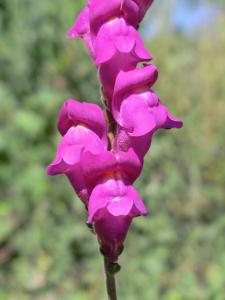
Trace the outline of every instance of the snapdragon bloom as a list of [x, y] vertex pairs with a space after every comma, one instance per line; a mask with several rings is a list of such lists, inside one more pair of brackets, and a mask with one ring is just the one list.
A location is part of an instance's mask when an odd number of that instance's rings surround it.
[[114, 0], [109, 3], [98, 0], [93, 0], [88, 2], [88, 4], [81, 13], [71, 29], [68, 33], [69, 37], [81, 37], [84, 41], [95, 64], [98, 70], [104, 95], [109, 109], [113, 94], [114, 84], [118, 73], [122, 70], [126, 71], [134, 69], [138, 63], [150, 61], [152, 58], [151, 54], [145, 49], [143, 42], [136, 29], [140, 15], [143, 10], [143, 5], [138, 0], [136, 4], [133, 0], [127, 0], [123, 1], [119, 0]]
[[88, 222], [95, 222], [95, 229], [100, 241], [102, 253], [108, 257], [110, 261], [116, 261], [122, 249], [123, 242], [125, 238], [130, 225], [133, 218], [142, 215], [146, 215], [147, 211], [140, 197], [135, 189], [131, 185], [120, 178], [120, 174], [113, 174], [104, 181], [96, 185], [91, 194], [88, 207], [89, 215]]
[[142, 136], [155, 131], [160, 128], [179, 128], [182, 126], [182, 122], [176, 119], [161, 102], [156, 94], [150, 87], [153, 85], [157, 78], [158, 73], [156, 67], [153, 65], [146, 65], [127, 72], [122, 71], [118, 74], [114, 90], [114, 95], [112, 105], [112, 110], [114, 118], [123, 129], [124, 127], [130, 136]]
[[[107, 139], [107, 129], [103, 112], [97, 105], [93, 104], [80, 103], [75, 100], [71, 99], [64, 103], [64, 104], [60, 110], [58, 118], [58, 128], [62, 136], [62, 138], [59, 144], [55, 160], [48, 166], [48, 175], [66, 174], [76, 192], [79, 196], [87, 205], [89, 196], [86, 184], [81, 171], [81, 164], [80, 160], [83, 153], [88, 152], [95, 154], [98, 154], [107, 149], [108, 144]], [[76, 176], [73, 174], [80, 174]]]
[[69, 37], [77, 37], [82, 38], [87, 47], [93, 63], [97, 70], [105, 106], [105, 112], [96, 104], [82, 103], [72, 99], [65, 102], [60, 110], [58, 118], [58, 129], [62, 137], [58, 147], [55, 160], [48, 167], [48, 175], [66, 174], [75, 191], [85, 205], [87, 212], [87, 223], [93, 225], [99, 241], [101, 252], [111, 262], [117, 261], [118, 257], [122, 253], [123, 244], [133, 218], [147, 215], [147, 210], [140, 196], [132, 184], [141, 174], [145, 156], [150, 147], [154, 133], [160, 129], [181, 128], [183, 123], [170, 113], [152, 88], [158, 77], [157, 66], [148, 63], [152, 58], [137, 31], [140, 23], [151, 4], [154, 0], [113, 0], [109, 1], [95, 0], [89, 0], [86, 6], [81, 12], [68, 34]]

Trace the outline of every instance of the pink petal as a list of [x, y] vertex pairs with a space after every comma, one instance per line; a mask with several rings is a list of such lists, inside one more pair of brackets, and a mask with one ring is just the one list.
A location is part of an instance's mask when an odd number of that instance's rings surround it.
[[87, 7], [85, 7], [81, 12], [77, 19], [67, 34], [70, 38], [78, 37], [82, 37], [87, 34], [90, 30], [89, 21], [89, 8]]
[[137, 58], [132, 54], [120, 53], [122, 52], [117, 51], [116, 52], [112, 58], [108, 61], [104, 63], [99, 66], [99, 76], [103, 86], [105, 96], [106, 96], [108, 103], [108, 105], [111, 109], [111, 101], [113, 96], [114, 88], [115, 81], [118, 74], [121, 70], [126, 71], [130, 70], [135, 68], [135, 67], [138, 62]]
[[[129, 187], [128, 188], [127, 195], [131, 200], [132, 198], [133, 202], [137, 209], [140, 216], [141, 215], [147, 215], [147, 213], [148, 213], [146, 208], [142, 200], [136, 190], [131, 186]], [[134, 215], [135, 217], [139, 215], [135, 215]]]
[[118, 18], [113, 24], [113, 32], [112, 37], [114, 41], [115, 47], [116, 49], [122, 53], [127, 53], [131, 52], [134, 47], [135, 43], [136, 37], [135, 31], [132, 26], [128, 26], [124, 20], [123, 18]]
[[103, 112], [99, 106], [95, 104], [91, 103], [81, 103], [73, 99], [69, 99], [62, 106], [58, 115], [58, 129], [62, 135], [65, 135], [70, 127], [80, 125], [78, 124], [84, 125], [91, 130], [96, 133], [103, 142], [106, 149], [107, 147], [107, 127], [105, 117]]
[[126, 129], [131, 136], [141, 136], [146, 134], [154, 130], [156, 126], [155, 118], [153, 112], [149, 110], [149, 108], [147, 104], [141, 97], [135, 96], [131, 96], [122, 102], [120, 116], [118, 122], [119, 120], [120, 125]]
[[80, 159], [80, 155], [82, 150], [82, 147], [80, 146], [74, 145], [76, 146], [68, 146], [63, 149], [62, 158], [63, 161], [68, 165], [72, 166], [78, 163], [79, 163]]
[[101, 153], [104, 149], [104, 144], [95, 133], [88, 129], [80, 125], [75, 127], [71, 127], [67, 132], [62, 138], [57, 151], [56, 159], [49, 165], [48, 170], [49, 175], [53, 175], [61, 173], [68, 173], [76, 164], [80, 163], [81, 155], [82, 151], [88, 151], [92, 153], [92, 154], [96, 154]]
[[[112, 177], [104, 181], [96, 186], [91, 193], [89, 202], [88, 211], [89, 213], [88, 222], [90, 222], [95, 219], [95, 215], [99, 209], [100, 209], [107, 206], [111, 200], [112, 202], [114, 198], [115, 199], [119, 199], [116, 197], [122, 198], [126, 196], [126, 192], [127, 188], [121, 180], [114, 180], [116, 179]], [[126, 207], [126, 202], [125, 205]]]
[[134, 47], [135, 43], [135, 41], [133, 37], [129, 35], [125, 36], [121, 36], [123, 35], [116, 37], [114, 42], [117, 50], [122, 53], [130, 53]]
[[104, 255], [112, 262], [117, 261], [118, 257], [121, 253], [124, 241], [132, 220], [132, 218], [125, 216], [114, 216], [106, 210], [102, 209], [102, 213], [101, 214], [103, 217], [95, 222], [95, 230], [98, 236], [101, 246], [101, 250]]
[[131, 141], [131, 144], [132, 148], [135, 152], [140, 158], [143, 158], [149, 150], [149, 149], [151, 145], [152, 136], [152, 132], [150, 132], [145, 135], [136, 137], [133, 137], [135, 136], [130, 137]]
[[75, 127], [71, 127], [63, 138], [64, 148], [64, 149], [70, 146], [79, 146], [84, 147], [85, 151], [89, 151], [94, 154], [98, 154], [104, 150], [104, 144], [96, 134], [91, 130], [83, 126], [79, 125]]
[[116, 189], [115, 191], [116, 184], [114, 179], [110, 179], [106, 181], [97, 185], [96, 186], [93, 190], [90, 196], [88, 208], [88, 214], [89, 212], [88, 218], [88, 222], [92, 222], [94, 220], [96, 212], [102, 208], [107, 206], [108, 202], [117, 194]]
[[135, 181], [140, 174], [143, 164], [143, 160], [140, 160], [139, 158], [133, 150], [134, 149], [130, 149], [126, 152], [120, 151], [116, 152], [104, 151], [97, 155], [93, 155], [92, 153], [88, 152], [83, 152], [81, 157], [81, 161], [82, 171], [86, 179], [86, 181], [89, 187], [92, 188], [95, 186], [96, 182], [103, 178], [111, 175], [115, 173], [121, 174], [126, 180], [126, 182], [131, 183]]
[[79, 197], [86, 205], [87, 207], [89, 198], [89, 193], [85, 180], [83, 176], [82, 171], [78, 163], [74, 169], [69, 172], [68, 172], [67, 176], [69, 180], [75, 191]]
[[57, 160], [54, 161], [50, 164], [48, 165], [47, 170], [47, 174], [51, 176], [53, 176], [59, 174], [65, 174], [70, 171], [71, 166], [66, 164], [63, 160], [59, 161], [55, 161]]
[[108, 198], [104, 198], [100, 195], [96, 196], [91, 194], [90, 199], [89, 197], [88, 208], [88, 216], [87, 223], [93, 223], [91, 222], [95, 221], [96, 213], [107, 205], [108, 201]]
[[95, 43], [95, 52], [96, 58], [95, 63], [98, 65], [103, 63], [111, 59], [115, 53], [116, 51], [116, 49], [114, 45], [114, 42], [110, 34], [110, 26], [106, 24], [102, 26], [97, 36]]
[[168, 129], [173, 128], [181, 128], [183, 126], [183, 122], [182, 121], [178, 119], [173, 115], [169, 112], [168, 111], [167, 119], [164, 125], [164, 128]]
[[161, 128], [165, 126], [164, 125], [167, 119], [167, 115], [168, 113], [167, 108], [163, 106], [159, 103], [157, 106], [153, 107], [152, 106], [152, 111], [154, 115], [155, 119], [156, 125], [157, 128]]
[[95, 155], [89, 152], [86, 152], [82, 154], [81, 159], [81, 163], [82, 171], [85, 177], [87, 183], [90, 188], [93, 188], [100, 179], [115, 171], [116, 170], [116, 166], [117, 164], [116, 159], [113, 153], [109, 151], [105, 151], [97, 155]]
[[63, 154], [65, 146], [63, 140], [63, 138], [59, 143], [56, 155], [56, 159], [50, 164], [48, 165], [47, 170], [47, 174], [52, 176], [54, 175], [66, 173], [70, 170], [71, 170], [71, 165], [66, 163], [63, 159]]
[[102, 25], [103, 24], [111, 18], [117, 16], [123, 15], [126, 21], [130, 24], [136, 27], [138, 23], [139, 13], [139, 8], [136, 3], [132, 0], [122, 0], [124, 1], [118, 0], [105, 1], [99, 0], [91, 0], [89, 4], [90, 12], [90, 22], [91, 30], [96, 37], [97, 34], [99, 29]]
[[[137, 32], [132, 26], [127, 25], [123, 18], [116, 18], [104, 24], [101, 27], [96, 38], [95, 44], [96, 64], [101, 64], [106, 62], [112, 58], [116, 51], [129, 54], [130, 56], [134, 55], [132, 51], [136, 44], [135, 50], [135, 54], [138, 61], [147, 61], [151, 59], [151, 56], [144, 47], [144, 45]], [[104, 47], [101, 46], [104, 45]]]
[[[147, 212], [138, 194], [132, 186], [128, 186], [124, 184], [123, 180], [119, 179], [115, 179], [113, 177], [97, 185], [93, 190], [90, 197], [88, 209], [89, 215], [88, 222], [95, 221], [100, 217], [96, 214], [101, 208], [107, 207], [108, 212], [114, 216], [130, 216], [134, 217], [140, 215], [145, 215]], [[131, 212], [133, 205], [138, 209], [137, 213], [135, 214]], [[101, 219], [103, 214], [100, 214]]]
[[87, 47], [92, 58], [94, 61], [95, 55], [95, 54], [92, 36], [90, 31], [89, 16], [89, 8], [87, 7], [85, 7], [81, 12], [77, 19], [67, 34], [69, 38], [74, 38], [78, 37], [82, 38]]
[[143, 42], [139, 35], [137, 33], [136, 40], [135, 52], [137, 56], [137, 57], [141, 58], [144, 61], [150, 61], [152, 58], [152, 56], [145, 47], [144, 48]]
[[130, 95], [130, 94], [135, 92], [135, 90], [146, 89], [146, 91], [154, 84], [157, 79], [158, 75], [158, 73], [157, 69], [155, 65], [146, 65], [146, 66], [129, 71], [123, 72], [125, 71], [120, 71], [116, 79], [113, 98], [112, 105], [113, 114], [116, 120], [118, 116], [120, 110], [120, 106], [122, 101], [125, 97]]
[[133, 149], [131, 148], [127, 150], [129, 151], [116, 151], [115, 154], [116, 157], [119, 170], [120, 170], [125, 178], [126, 178], [127, 182], [132, 183], [138, 178], [141, 172], [143, 165], [143, 159], [140, 159]]
[[108, 211], [114, 216], [124, 216], [129, 215], [129, 214], [131, 210], [133, 205], [133, 201], [132, 198], [126, 197], [121, 197], [119, 196], [114, 198], [108, 203], [107, 207]]

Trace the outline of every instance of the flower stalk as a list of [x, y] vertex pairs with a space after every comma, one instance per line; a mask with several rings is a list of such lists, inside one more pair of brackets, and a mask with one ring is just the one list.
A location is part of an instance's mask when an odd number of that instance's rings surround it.
[[104, 256], [104, 267], [105, 273], [106, 287], [108, 298], [110, 300], [117, 300], [116, 281], [115, 276], [116, 274], [120, 269], [119, 265], [115, 263], [110, 263], [106, 256], [105, 258]]
[[158, 77], [157, 67], [149, 63], [153, 57], [146, 48], [138, 32], [139, 24], [154, 0], [113, 0], [109, 1], [95, 0], [89, 0], [86, 6], [81, 12], [68, 34], [69, 37], [81, 37], [86, 45], [93, 63], [96, 67], [100, 83], [101, 97], [105, 110], [94, 104], [82, 102], [72, 99], [67, 100], [61, 108], [58, 117], [58, 129], [62, 137], [57, 150], [56, 158], [48, 167], [48, 175], [66, 174], [76, 193], [85, 205], [88, 214], [87, 223], [95, 232], [100, 245], [100, 250], [104, 257], [107, 290], [109, 299], [116, 300], [115, 274], [119, 271], [118, 258], [123, 250], [123, 244], [131, 224], [134, 218], [147, 215], [147, 210], [140, 196], [132, 184], [140, 176], [143, 166], [144, 158], [150, 147], [155, 132], [160, 129], [182, 128], [182, 122], [172, 115], [158, 97], [152, 88]]

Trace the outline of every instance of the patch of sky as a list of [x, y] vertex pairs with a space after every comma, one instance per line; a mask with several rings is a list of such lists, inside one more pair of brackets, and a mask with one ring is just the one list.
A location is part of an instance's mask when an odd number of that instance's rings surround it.
[[187, 2], [189, 1], [178, 1], [180, 0], [176, 1], [175, 9], [173, 11], [171, 15], [171, 22], [174, 28], [177, 29], [181, 30], [185, 32], [193, 32], [200, 27], [204, 27], [207, 26], [217, 18], [219, 13], [219, 6], [215, 4], [209, 3], [204, 3], [201, 1], [194, 4], [193, 3], [191, 4]]
[[217, 3], [211, 3], [204, 1], [198, 0], [194, 1], [190, 0], [157, 0], [149, 11], [144, 22], [142, 29], [142, 33], [144, 37], [148, 38], [153, 36], [159, 32], [165, 31], [165, 28], [169, 27], [173, 30], [182, 32], [185, 34], [191, 34], [200, 29], [206, 27], [215, 22], [215, 20], [219, 15], [222, 7]]

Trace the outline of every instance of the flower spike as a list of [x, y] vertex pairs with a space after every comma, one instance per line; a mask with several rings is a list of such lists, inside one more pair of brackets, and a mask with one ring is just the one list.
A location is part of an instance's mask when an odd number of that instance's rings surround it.
[[87, 47], [93, 63], [97, 69], [103, 99], [106, 107], [104, 111], [96, 104], [81, 102], [71, 99], [65, 102], [61, 108], [58, 117], [58, 129], [62, 137], [58, 147], [55, 160], [48, 166], [48, 175], [65, 174], [74, 188], [77, 194], [84, 203], [87, 210], [87, 223], [92, 224], [97, 235], [101, 251], [107, 261], [111, 263], [116, 262], [122, 251], [124, 242], [133, 218], [147, 215], [147, 210], [142, 200], [133, 185], [134, 181], [140, 176], [144, 161], [144, 157], [151, 145], [154, 134], [158, 129], [180, 128], [184, 124], [170, 113], [152, 88], [158, 77], [158, 71], [156, 66], [148, 63], [153, 58], [145, 46], [138, 32], [139, 25], [147, 11], [152, 4], [154, 0], [113, 0], [109, 1], [95, 0], [89, 0], [68, 33], [69, 38], [81, 38]]

